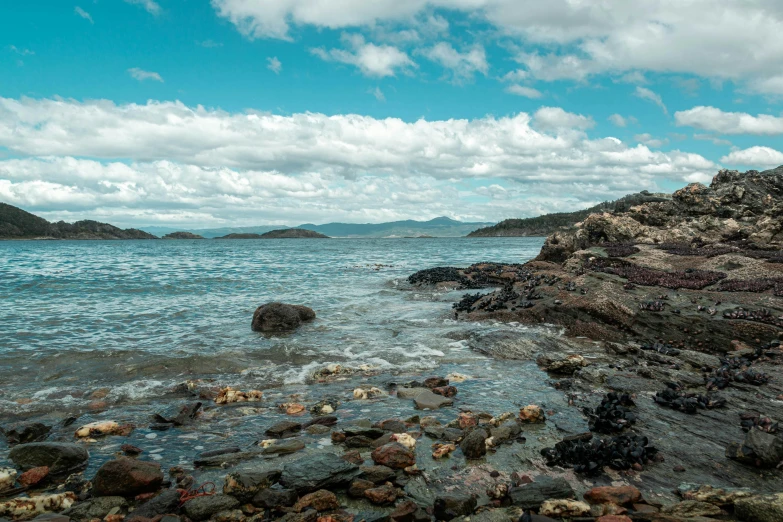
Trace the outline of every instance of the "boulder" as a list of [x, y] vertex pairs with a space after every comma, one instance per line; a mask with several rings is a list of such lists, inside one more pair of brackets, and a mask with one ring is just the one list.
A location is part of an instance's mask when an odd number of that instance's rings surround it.
[[376, 464], [385, 466], [394, 469], [403, 469], [407, 467], [412, 466], [416, 463], [415, 455], [413, 451], [398, 443], [392, 442], [375, 449], [370, 456]]
[[51, 427], [38, 422], [21, 422], [9, 426], [0, 430], [4, 433], [9, 444], [19, 444], [43, 441], [48, 435], [51, 430]]
[[254, 313], [251, 326], [253, 331], [264, 332], [283, 332], [292, 331], [299, 327], [304, 322], [308, 322], [314, 320], [316, 316], [315, 312], [310, 308], [304, 306], [285, 304], [277, 302], [265, 304], [257, 308]]
[[436, 394], [429, 390], [427, 390], [415, 395], [414, 401], [417, 409], [429, 409], [433, 410], [452, 405], [453, 404], [453, 400], [441, 395]]
[[251, 502], [254, 506], [267, 509], [279, 510], [286, 507], [291, 507], [296, 503], [298, 496], [295, 490], [283, 488], [276, 487], [260, 490], [253, 498]]
[[783, 439], [775, 435], [756, 429], [751, 429], [747, 434], [744, 441], [744, 445], [752, 450], [762, 466], [769, 467], [776, 467], [783, 459]]
[[518, 487], [511, 488], [509, 491], [509, 496], [513, 504], [524, 509], [538, 509], [544, 501], [551, 499], [574, 499], [574, 491], [565, 479], [559, 477], [555, 478], [544, 476], [538, 476], [534, 482]]
[[45, 466], [49, 467], [51, 475], [58, 475], [77, 470], [85, 466], [89, 458], [89, 454], [83, 445], [69, 443], [47, 442], [34, 442], [14, 446], [8, 454], [8, 458], [23, 470]]
[[319, 512], [329, 511], [337, 509], [340, 507], [339, 501], [334, 493], [326, 490], [319, 490], [312, 493], [307, 494], [300, 498], [293, 506], [294, 511], [301, 512], [307, 509], [313, 509]]
[[751, 522], [778, 522], [783, 520], [783, 493], [776, 494], [750, 497], [737, 500], [734, 506], [734, 511], [735, 515], [739, 520]]
[[434, 506], [434, 515], [437, 520], [451, 520], [457, 517], [471, 515], [477, 506], [477, 500], [471, 496], [466, 496], [450, 495], [448, 496], [440, 496], [435, 499]]
[[175, 513], [179, 510], [179, 506], [181, 498], [181, 493], [173, 489], [168, 489], [137, 507], [127, 518], [131, 520], [135, 518], [150, 519], [154, 518], [159, 515]]
[[240, 502], [244, 503], [248, 502], [256, 496], [261, 490], [269, 488], [281, 479], [282, 472], [279, 470], [269, 470], [267, 471], [238, 471], [227, 474], [224, 484], [223, 493], [237, 498]]
[[368, 499], [372, 503], [380, 505], [387, 504], [391, 504], [397, 499], [397, 489], [390, 485], [382, 485], [382, 486], [371, 488], [364, 491], [364, 497]]
[[155, 414], [154, 417], [157, 422], [171, 424], [178, 426], [184, 425], [193, 420], [202, 406], [202, 402], [193, 402], [171, 406], [162, 411]]
[[220, 494], [198, 497], [189, 500], [182, 507], [186, 516], [192, 520], [197, 522], [210, 519], [214, 515], [223, 511], [235, 509], [240, 505], [239, 501], [234, 497]]
[[488, 436], [485, 430], [478, 427], [466, 435], [460, 444], [460, 448], [467, 459], [478, 459], [483, 457], [487, 453], [486, 442]]
[[93, 495], [100, 496], [115, 496], [132, 497], [142, 493], [156, 492], [161, 486], [164, 478], [159, 463], [142, 461], [123, 457], [115, 460], [108, 461], [99, 468], [93, 480]]
[[307, 493], [322, 489], [326, 489], [349, 484], [359, 473], [359, 467], [331, 453], [323, 453], [292, 461], [283, 468], [280, 483], [286, 487], [294, 489], [301, 493]]
[[97, 497], [73, 506], [62, 513], [64, 515], [76, 520], [89, 520], [97, 518], [102, 519], [115, 509], [120, 510], [125, 510], [128, 505], [124, 497], [116, 496], [104, 496], [102, 497]]
[[380, 465], [376, 465], [372, 466], [364, 466], [360, 467], [360, 473], [359, 478], [370, 481], [375, 484], [379, 484], [387, 482], [396, 476], [396, 472], [392, 469], [386, 466]]

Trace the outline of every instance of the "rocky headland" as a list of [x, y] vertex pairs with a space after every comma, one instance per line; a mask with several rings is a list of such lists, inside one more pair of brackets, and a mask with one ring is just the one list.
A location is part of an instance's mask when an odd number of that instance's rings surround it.
[[[783, 242], [783, 169], [761, 173], [721, 171], [709, 186], [691, 185], [670, 196], [608, 213], [592, 214], [571, 228], [550, 235], [539, 257], [521, 266], [483, 262], [466, 268], [442, 267], [420, 271], [410, 276], [408, 290], [469, 289], [448, 319], [540, 325], [541, 335], [519, 337], [482, 329], [460, 340], [472, 351], [487, 355], [487, 368], [512, 362], [523, 372], [516, 381], [500, 383], [448, 368], [436, 375], [394, 374], [372, 366], [311, 368], [307, 386], [256, 389], [225, 386], [208, 379], [185, 379], [163, 396], [154, 411], [139, 403], [116, 409], [104, 401], [108, 390], [86, 390], [92, 402], [80, 412], [17, 413], [2, 420], [4, 440], [0, 441], [0, 519], [63, 521], [252, 522], [421, 522], [439, 520], [466, 522], [707, 522], [725, 520], [768, 522], [783, 520], [783, 440], [777, 423], [783, 416], [783, 382], [781, 378], [783, 315], [781, 246]], [[255, 310], [252, 329], [298, 336], [297, 330], [319, 329], [315, 311], [301, 306], [270, 303]]]
[[200, 235], [189, 232], [183, 231], [179, 231], [178, 232], [174, 232], [164, 235], [161, 239], [179, 240], [196, 239], [204, 239], [204, 237]]
[[214, 239], [292, 239], [315, 238], [329, 238], [329, 236], [313, 231], [305, 229], [292, 228], [290, 229], [285, 229], [273, 230], [262, 234], [250, 233], [233, 233], [223, 236]]

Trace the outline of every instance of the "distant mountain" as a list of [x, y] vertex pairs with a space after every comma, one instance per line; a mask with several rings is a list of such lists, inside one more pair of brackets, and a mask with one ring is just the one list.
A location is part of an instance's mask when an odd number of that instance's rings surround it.
[[157, 239], [157, 237], [141, 230], [133, 229], [124, 230], [105, 223], [89, 220], [80, 221], [70, 224], [62, 221], [53, 223], [21, 209], [4, 203], [0, 203], [0, 239], [85, 239]]
[[328, 236], [309, 230], [296, 228], [288, 228], [269, 231], [263, 234], [247, 233], [233, 233], [222, 236], [214, 239], [294, 239], [317, 238], [328, 238]]
[[495, 225], [470, 232], [467, 237], [498, 237], [521, 236], [525, 237], [542, 236], [547, 236], [559, 229], [569, 228], [580, 222], [592, 213], [601, 212], [623, 212], [633, 206], [648, 202], [663, 201], [668, 201], [670, 196], [663, 194], [653, 194], [646, 191], [632, 194], [611, 202], [604, 202], [590, 208], [568, 213], [554, 213], [532, 218], [516, 219], [507, 219]]
[[203, 236], [189, 232], [178, 231], [176, 232], [169, 233], [163, 236], [162, 235], [162, 239], [185, 240], [190, 239], [205, 239]]
[[[330, 223], [321, 225], [309, 224], [300, 225], [294, 228], [311, 230], [332, 237], [366, 238], [431, 236], [432, 237], [462, 237], [479, 227], [487, 226], [493, 224], [485, 222], [463, 222], [444, 217], [440, 217], [427, 221], [410, 220], [373, 224]], [[209, 238], [220, 237], [230, 234], [255, 234], [260, 235], [270, 231], [291, 228], [295, 227], [289, 227], [260, 225], [248, 227], [232, 227], [209, 229], [187, 229], [187, 231]], [[175, 229], [160, 227], [144, 227], [146, 231], [158, 235], [162, 235], [176, 231]]]

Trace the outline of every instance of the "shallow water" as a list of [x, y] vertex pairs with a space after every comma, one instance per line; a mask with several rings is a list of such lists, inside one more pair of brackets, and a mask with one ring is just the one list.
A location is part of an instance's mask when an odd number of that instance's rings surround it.
[[[478, 357], [465, 347], [465, 330], [511, 328], [516, 326], [468, 325], [450, 320], [451, 305], [462, 293], [411, 289], [404, 280], [415, 270], [442, 265], [462, 266], [484, 260], [522, 263], [539, 253], [542, 238], [437, 238], [433, 239], [166, 241], [0, 241], [0, 412], [44, 411], [54, 405], [78, 406], [93, 389], [111, 387], [107, 402], [117, 404], [154, 397], [185, 379], [208, 377], [227, 383], [266, 387], [307, 382], [313, 370], [334, 362], [350, 367], [368, 365], [392, 372], [434, 370], [441, 364], [463, 364]], [[305, 304], [315, 309], [319, 318], [290, 336], [267, 336], [252, 332], [249, 327], [254, 307], [271, 300]]]

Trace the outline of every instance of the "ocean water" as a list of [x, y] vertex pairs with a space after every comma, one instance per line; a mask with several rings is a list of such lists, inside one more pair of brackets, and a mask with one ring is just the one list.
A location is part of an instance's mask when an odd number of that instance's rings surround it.
[[[138, 241], [0, 241], [0, 412], [45, 409], [57, 404], [76, 405], [93, 389], [111, 388], [107, 401], [117, 404], [148, 399], [186, 379], [212, 378], [221, 383], [265, 388], [306, 383], [314, 371], [334, 362], [353, 369], [366, 365], [391, 373], [435, 371], [442, 365], [469, 365], [480, 356], [465, 346], [467, 330], [522, 328], [517, 325], [467, 324], [452, 320], [451, 306], [464, 292], [410, 288], [405, 279], [416, 270], [443, 265], [462, 266], [481, 261], [525, 262], [540, 252], [542, 238], [437, 238], [429, 239], [398, 239]], [[290, 335], [268, 336], [250, 331], [253, 309], [270, 300], [310, 305], [319, 318]]]

